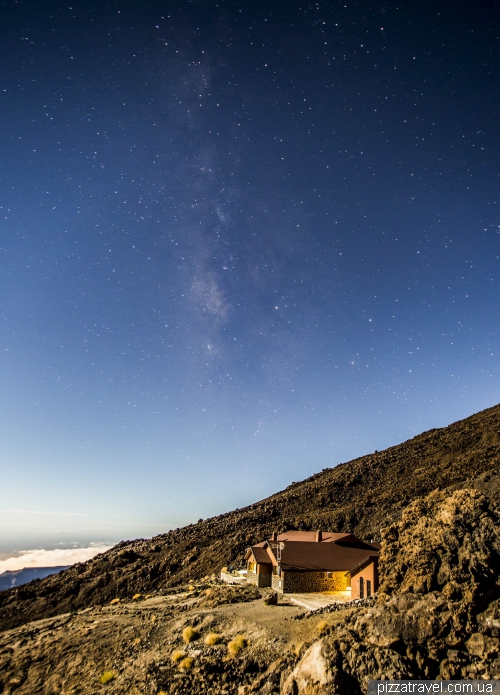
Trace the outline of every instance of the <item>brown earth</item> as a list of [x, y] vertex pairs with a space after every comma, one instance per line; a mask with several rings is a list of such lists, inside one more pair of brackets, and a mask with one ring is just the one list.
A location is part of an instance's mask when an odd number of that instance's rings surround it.
[[[273, 607], [265, 606], [257, 589], [214, 585], [209, 581], [173, 594], [125, 601], [104, 607], [92, 607], [73, 613], [38, 621], [0, 633], [0, 693], [20, 695], [94, 695], [101, 692], [143, 695], [163, 692], [174, 695], [189, 693], [218, 695], [238, 693], [238, 687], [260, 682], [279, 687], [282, 668], [296, 662], [302, 645], [311, 643], [318, 635], [319, 617], [309, 621], [293, 621], [294, 616], [303, 614], [304, 610], [285, 601]], [[246, 643], [237, 654], [231, 654], [228, 645], [238, 636], [244, 637]], [[197, 631], [191, 644], [184, 641], [183, 631], [188, 626]], [[205, 640], [211, 632], [220, 636], [217, 645], [206, 645]], [[108, 683], [101, 683], [102, 676], [108, 672], [114, 676]], [[181, 662], [186, 656], [193, 660], [187, 669]], [[183, 655], [176, 663], [171, 658], [176, 651]]]

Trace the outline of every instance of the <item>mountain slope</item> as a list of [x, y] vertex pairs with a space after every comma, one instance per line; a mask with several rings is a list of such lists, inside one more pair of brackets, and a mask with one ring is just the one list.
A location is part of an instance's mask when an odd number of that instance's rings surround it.
[[138, 592], [148, 592], [165, 589], [219, 571], [224, 564], [241, 562], [245, 548], [269, 535], [272, 531], [294, 528], [351, 531], [362, 537], [379, 539], [381, 528], [398, 519], [402, 510], [414, 499], [437, 489], [477, 488], [490, 497], [496, 505], [500, 500], [500, 406], [495, 406], [442, 429], [428, 431], [406, 442], [381, 452], [376, 452], [323, 471], [260, 502], [147, 540], [126, 541], [85, 563], [75, 565], [62, 573], [0, 593], [0, 629], [11, 628], [29, 621], [108, 602], [116, 597], [129, 597]]
[[55, 566], [53, 567], [32, 567], [15, 570], [8, 570], [0, 574], [0, 591], [14, 587], [18, 587], [34, 580], [35, 579], [41, 579], [53, 574], [60, 572], [68, 568], [70, 566]]

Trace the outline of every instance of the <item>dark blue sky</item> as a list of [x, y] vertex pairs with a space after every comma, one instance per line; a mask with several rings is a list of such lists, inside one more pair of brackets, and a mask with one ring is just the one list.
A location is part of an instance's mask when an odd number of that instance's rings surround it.
[[466, 416], [500, 401], [498, 360], [500, 285], [498, 3], [486, 2], [373, 3], [369, 2], [33, 2], [1, 1], [0, 156], [0, 374], [2, 497], [0, 507], [0, 548], [40, 547], [150, 535], [260, 499], [319, 470]]

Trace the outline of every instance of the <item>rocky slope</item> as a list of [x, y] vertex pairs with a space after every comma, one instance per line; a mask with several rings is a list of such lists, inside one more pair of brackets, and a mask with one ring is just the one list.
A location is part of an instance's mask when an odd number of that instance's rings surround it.
[[156, 592], [154, 596], [125, 596], [104, 607], [92, 607], [31, 623], [0, 633], [0, 694], [5, 695], [94, 695], [103, 691], [111, 695], [183, 695], [196, 692], [205, 695], [366, 695], [368, 679], [500, 678], [500, 510], [478, 491], [465, 489], [452, 492], [434, 492], [408, 506], [400, 520], [382, 531], [381, 589], [377, 597], [325, 608], [319, 614], [309, 613], [281, 599], [278, 605], [266, 605], [256, 588], [218, 585], [213, 578], [190, 586]]
[[256, 504], [167, 533], [148, 540], [124, 541], [109, 551], [83, 564], [78, 564], [59, 574], [0, 593], [0, 630], [17, 626], [30, 621], [109, 602], [112, 598], [164, 590], [217, 572], [223, 565], [241, 562], [245, 547], [268, 536], [273, 531], [293, 528], [350, 531], [368, 539], [380, 539], [380, 529], [400, 518], [402, 510], [413, 500], [436, 490], [451, 491], [462, 488], [474, 488], [488, 495], [495, 503], [500, 500], [500, 406], [496, 406], [445, 428], [424, 433], [400, 445], [359, 458], [331, 469], [327, 469]]

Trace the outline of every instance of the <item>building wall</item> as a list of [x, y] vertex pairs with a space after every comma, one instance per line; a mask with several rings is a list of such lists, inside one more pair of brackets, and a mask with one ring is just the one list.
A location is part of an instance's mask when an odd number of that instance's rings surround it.
[[257, 586], [258, 588], [267, 587], [271, 587], [271, 574], [264, 574], [261, 572], [252, 572], [248, 571], [246, 577], [247, 583]]
[[364, 581], [364, 598], [367, 598], [366, 582], [368, 579], [371, 583], [371, 592], [372, 596], [378, 589], [378, 576], [377, 563], [373, 562], [351, 578], [351, 584], [352, 590], [351, 599], [355, 599], [360, 598], [360, 578], [363, 577]]
[[302, 572], [290, 571], [282, 571], [282, 577], [273, 575], [272, 580], [272, 588], [283, 593], [298, 593], [321, 592], [344, 591], [350, 587], [349, 576], [344, 572], [332, 572], [330, 577], [326, 577], [326, 572]]

